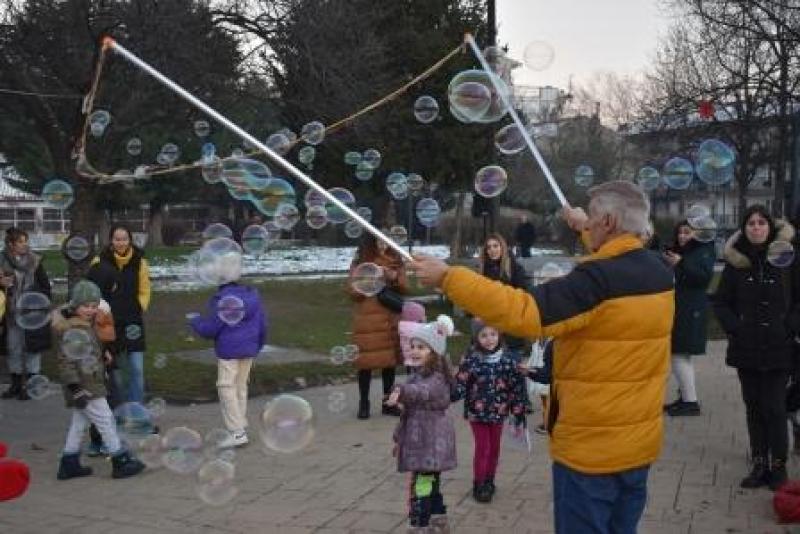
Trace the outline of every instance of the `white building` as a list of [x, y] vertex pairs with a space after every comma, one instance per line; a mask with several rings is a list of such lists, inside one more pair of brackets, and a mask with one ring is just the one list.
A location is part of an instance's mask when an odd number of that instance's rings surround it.
[[37, 248], [57, 247], [70, 230], [70, 222], [67, 210], [55, 209], [47, 206], [41, 197], [23, 191], [12, 186], [0, 173], [0, 232], [10, 227], [17, 227], [29, 232], [31, 245]]

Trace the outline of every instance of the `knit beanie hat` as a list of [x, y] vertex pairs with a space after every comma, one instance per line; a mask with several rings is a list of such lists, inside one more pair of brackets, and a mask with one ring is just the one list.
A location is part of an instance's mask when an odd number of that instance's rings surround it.
[[102, 295], [100, 290], [96, 284], [88, 280], [81, 280], [74, 285], [71, 292], [71, 297], [69, 301], [69, 305], [74, 308], [87, 303], [94, 302], [99, 303], [102, 299]]
[[424, 306], [417, 302], [409, 300], [404, 300], [400, 320], [421, 323], [426, 321], [426, 315]]
[[421, 323], [415, 324], [410, 333], [410, 338], [419, 340], [427, 344], [436, 354], [441, 356], [446, 353], [446, 338], [454, 334], [454, 325], [452, 320], [449, 316], [443, 315], [439, 315], [436, 321], [429, 323]]

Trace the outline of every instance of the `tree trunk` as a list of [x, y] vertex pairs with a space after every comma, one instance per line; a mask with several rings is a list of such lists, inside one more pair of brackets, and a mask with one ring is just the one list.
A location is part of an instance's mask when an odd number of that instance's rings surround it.
[[451, 257], [456, 258], [460, 258], [462, 255], [462, 228], [465, 192], [460, 190], [457, 195], [457, 202], [455, 214], [455, 230], [451, 242]]
[[[94, 242], [98, 232], [100, 220], [100, 214], [96, 207], [97, 186], [92, 183], [88, 183], [85, 179], [76, 177], [75, 184], [75, 199], [71, 209], [71, 233], [81, 235], [87, 238], [90, 242]], [[68, 267], [68, 282], [69, 288], [79, 279], [85, 276], [89, 266], [89, 262], [85, 262], [79, 265], [69, 262]]]
[[165, 217], [163, 204], [151, 202], [148, 225], [148, 239], [147, 243], [149, 247], [163, 247], [163, 241], [162, 230]]

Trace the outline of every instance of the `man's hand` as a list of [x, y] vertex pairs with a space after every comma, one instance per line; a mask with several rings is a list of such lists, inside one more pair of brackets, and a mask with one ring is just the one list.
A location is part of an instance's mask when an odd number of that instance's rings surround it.
[[580, 232], [587, 229], [588, 216], [583, 209], [579, 207], [575, 208], [566, 206], [562, 211], [562, 216], [566, 223], [573, 231]]
[[420, 255], [413, 255], [414, 261], [407, 265], [407, 268], [414, 272], [422, 285], [429, 287], [440, 287], [443, 281], [445, 275], [449, 267], [444, 261], [430, 256]]
[[673, 267], [678, 264], [682, 260], [682, 256], [678, 254], [671, 251], [665, 251], [664, 256], [667, 262]]

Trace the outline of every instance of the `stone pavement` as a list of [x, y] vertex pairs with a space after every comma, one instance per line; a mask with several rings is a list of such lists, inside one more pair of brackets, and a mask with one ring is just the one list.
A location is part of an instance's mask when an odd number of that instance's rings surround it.
[[[364, 422], [354, 419], [356, 386], [351, 384], [341, 387], [308, 389], [299, 393], [313, 404], [317, 418], [315, 439], [307, 449], [295, 454], [264, 453], [253, 431], [254, 444], [236, 453], [237, 481], [240, 493], [231, 504], [221, 507], [206, 506], [195, 494], [193, 477], [176, 475], [164, 469], [149, 470], [134, 479], [118, 481], [109, 478], [110, 466], [104, 459], [85, 459], [96, 470], [92, 477], [61, 482], [55, 479], [56, 461], [69, 418], [58, 394], [37, 402], [0, 401], [0, 440], [10, 442], [12, 455], [26, 460], [32, 468], [32, 486], [20, 500], [0, 504], [0, 532], [12, 534], [31, 533], [231, 533], [293, 533], [404, 532], [404, 476], [396, 473], [390, 450], [390, 438], [395, 419], [378, 415]], [[705, 414], [701, 417], [667, 420], [664, 454], [651, 470], [648, 507], [640, 526], [640, 533], [770, 533], [799, 532], [773, 522], [770, 491], [745, 491], [738, 488], [738, 480], [745, 474], [747, 441], [742, 403], [735, 373], [723, 365], [724, 343], [714, 342], [708, 357], [698, 358], [698, 385]], [[444, 489], [454, 533], [483, 533], [552, 532], [549, 462], [546, 452], [546, 437], [536, 435], [532, 456], [504, 447], [497, 482], [499, 491], [491, 505], [475, 503], [470, 496], [472, 441], [468, 427], [460, 417], [460, 406], [452, 407], [459, 439], [459, 469], [444, 475]], [[184, 424], [203, 433], [221, 424], [217, 404], [169, 408], [160, 423], [163, 429]], [[330, 409], [328, 397], [334, 389], [346, 392], [348, 408], [342, 414]], [[265, 397], [250, 400], [253, 429]], [[380, 385], [373, 383], [373, 406], [377, 405]], [[790, 473], [800, 472], [797, 460], [791, 459]]]

